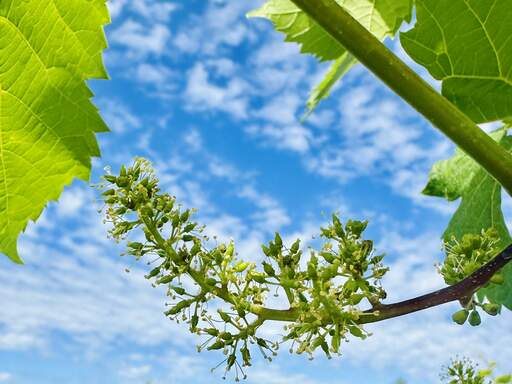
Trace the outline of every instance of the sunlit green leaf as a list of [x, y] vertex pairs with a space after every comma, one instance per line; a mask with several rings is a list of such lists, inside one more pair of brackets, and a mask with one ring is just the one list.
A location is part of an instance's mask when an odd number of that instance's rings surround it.
[[101, 54], [106, 45], [102, 26], [109, 21], [105, 0], [6, 0], [0, 2], [0, 251], [16, 262], [21, 262], [16, 245], [19, 233], [25, 229], [29, 220], [36, 220], [47, 202], [58, 198], [63, 188], [75, 178], [88, 179], [91, 165], [91, 157], [100, 155], [94, 133], [108, 130], [90, 100], [92, 95], [84, 80], [91, 78], [106, 78], [106, 73], [102, 61]]
[[[269, 0], [261, 8], [249, 13], [249, 17], [266, 17], [274, 23], [275, 29], [285, 34], [285, 41], [300, 43], [302, 52], [312, 54], [321, 61], [337, 60], [322, 82], [313, 90], [308, 102], [308, 108], [310, 113], [322, 98], [327, 97], [331, 88], [350, 68], [357, 61], [347, 55], [346, 50], [321, 27], [290, 0]], [[356, 19], [379, 39], [383, 39], [388, 36], [394, 36], [404, 21], [408, 21], [411, 17], [412, 5], [412, 0], [336, 0], [338, 4], [342, 6]]]
[[[458, 240], [465, 234], [471, 233], [476, 234], [480, 233], [482, 229], [493, 227], [498, 231], [501, 240], [500, 247], [508, 246], [512, 241], [501, 210], [501, 185], [472, 159], [458, 148], [452, 159], [440, 161], [434, 165], [430, 174], [428, 183], [423, 192], [427, 195], [445, 198], [450, 201], [461, 198], [460, 204], [442, 237], [447, 241], [454, 235]], [[505, 283], [501, 285], [492, 285], [480, 291], [480, 296], [487, 296], [491, 302], [503, 304], [512, 310], [512, 265], [504, 268]], [[509, 151], [512, 147], [512, 137], [506, 136], [506, 130], [501, 129], [492, 133], [491, 136]]]
[[512, 41], [510, 37], [512, 33], [512, 9], [510, 0], [417, 0], [417, 23], [413, 29], [401, 35], [401, 42], [407, 53], [416, 61], [428, 69], [431, 75], [442, 82], [442, 93], [477, 123], [503, 119], [512, 116]]

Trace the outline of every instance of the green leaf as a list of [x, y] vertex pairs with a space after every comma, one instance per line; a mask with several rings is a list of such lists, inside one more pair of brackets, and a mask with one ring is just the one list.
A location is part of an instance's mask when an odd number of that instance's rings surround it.
[[57, 199], [65, 186], [76, 177], [85, 180], [89, 178], [92, 156], [100, 156], [95, 133], [108, 130], [91, 101], [92, 94], [84, 81], [90, 78], [106, 78], [101, 54], [106, 45], [102, 26], [110, 21], [104, 0], [6, 0], [0, 2], [0, 251], [16, 262], [22, 263], [17, 251], [17, 237], [26, 227], [28, 221], [37, 219], [48, 201]]
[[[494, 227], [500, 235], [500, 247], [508, 246], [512, 241], [501, 210], [501, 185], [493, 178], [471, 158], [459, 149], [457, 149], [455, 155], [449, 160], [440, 161], [434, 165], [429, 176], [429, 182], [423, 191], [425, 195], [441, 197], [451, 201], [461, 197], [461, 202], [449, 223], [442, 237], [447, 241], [453, 236], [459, 239], [465, 234], [478, 234], [483, 229]], [[486, 296], [491, 302], [504, 305], [512, 310], [512, 266], [508, 265], [502, 270], [505, 277], [505, 283], [501, 285], [492, 284], [488, 287], [479, 291], [480, 297]], [[491, 133], [491, 137], [509, 150], [512, 148], [512, 137], [506, 135], [506, 129], [501, 129]]]
[[[301, 47], [301, 52], [312, 54], [321, 61], [337, 60], [324, 79], [313, 91], [308, 101], [309, 114], [323, 97], [327, 97], [331, 88], [350, 68], [356, 61], [346, 50], [321, 27], [290, 0], [269, 0], [260, 8], [249, 13], [248, 17], [263, 17], [273, 21], [276, 30], [286, 34], [285, 41], [299, 43]], [[378, 38], [382, 40], [388, 36], [394, 36], [404, 21], [409, 21], [411, 17], [412, 5], [412, 0], [336, 0], [338, 4], [342, 6], [357, 20]]]
[[509, 0], [417, 0], [417, 23], [413, 29], [401, 35], [401, 43], [408, 54], [417, 62], [425, 67], [435, 79], [442, 80], [442, 93], [477, 123], [499, 120], [512, 116], [512, 41], [509, 37], [512, 33], [512, 8]]
[[331, 90], [334, 86], [351, 68], [358, 61], [349, 52], [345, 52], [334, 62], [322, 81], [312, 90], [306, 104], [307, 108], [306, 118], [311, 113], [312, 113], [319, 103], [320, 101], [329, 96]]

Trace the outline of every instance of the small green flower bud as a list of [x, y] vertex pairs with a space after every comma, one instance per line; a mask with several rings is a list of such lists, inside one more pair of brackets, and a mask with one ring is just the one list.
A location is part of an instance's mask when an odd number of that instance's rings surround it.
[[209, 328], [205, 330], [207, 334], [211, 335], [209, 336], [213, 336], [215, 337], [219, 335], [219, 331], [217, 329], [213, 328]]
[[349, 328], [349, 332], [354, 336], [365, 340], [366, 336], [360, 327], [356, 326], [350, 326]]
[[297, 253], [300, 247], [300, 241], [298, 238], [292, 245], [290, 249], [290, 252], [293, 254]]
[[240, 273], [244, 271], [249, 267], [250, 263], [251, 262], [246, 262], [240, 261], [233, 268], [235, 272]]
[[102, 196], [106, 196], [104, 197], [115, 195], [116, 193], [115, 189], [110, 189], [102, 193]]
[[170, 289], [171, 289], [179, 295], [184, 295], [186, 292], [186, 290], [182, 287], [175, 286], [171, 286]]
[[236, 355], [234, 354], [232, 354], [228, 357], [227, 362], [227, 370], [229, 370], [234, 364], [236, 360]]
[[245, 347], [244, 347], [240, 349], [241, 354], [245, 364], [248, 365], [250, 365], [251, 358], [249, 349]]
[[120, 176], [115, 182], [118, 187], [123, 188], [127, 186], [128, 186], [129, 182], [128, 178], [125, 176]]
[[505, 279], [502, 273], [496, 273], [491, 277], [490, 282], [494, 284], [501, 285], [504, 283]]
[[331, 343], [331, 347], [334, 352], [338, 352], [340, 347], [340, 335], [338, 334], [336, 334], [332, 336]]
[[232, 240], [229, 245], [227, 247], [224, 253], [228, 257], [232, 257], [234, 253], [234, 243]]
[[495, 315], [499, 314], [501, 307], [502, 306], [498, 304], [489, 303], [482, 305], [482, 309], [487, 313], [492, 316], [497, 316]]
[[190, 306], [191, 302], [190, 300], [185, 300], [181, 301], [169, 310], [165, 312], [165, 315], [168, 316], [175, 315], [179, 313], [182, 310]]
[[263, 268], [265, 272], [268, 276], [275, 276], [275, 271], [271, 264], [267, 263], [268, 262], [263, 262]]
[[343, 228], [341, 222], [337, 216], [333, 214], [332, 217], [333, 225], [336, 235], [337, 235], [342, 238], [346, 237], [345, 236], [345, 232], [343, 230]]
[[335, 257], [332, 253], [328, 252], [320, 252], [320, 254], [328, 263], [332, 264], [334, 262], [335, 258]]
[[226, 340], [231, 340], [233, 337], [231, 333], [229, 332], [223, 332], [219, 334], [219, 337], [222, 339], [228, 341]]
[[224, 322], [229, 323], [231, 322], [231, 319], [229, 315], [221, 310], [218, 310], [218, 312], [221, 318]]
[[262, 284], [266, 282], [265, 280], [265, 276], [259, 273], [253, 273], [251, 276], [252, 280], [253, 280], [258, 283]]
[[156, 276], [160, 273], [161, 267], [162, 266], [159, 266], [151, 270], [149, 274], [145, 276], [146, 279], [150, 279]]
[[112, 175], [106, 175], [104, 176], [103, 176], [106, 181], [110, 183], [116, 183], [117, 179], [118, 178]]
[[512, 383], [512, 374], [506, 374], [508, 375], [503, 375], [498, 377], [497, 376], [495, 380], [496, 384], [507, 384]]
[[174, 276], [172, 275], [168, 275], [161, 278], [156, 281], [156, 284], [160, 285], [161, 284], [166, 284], [171, 283], [174, 278]]
[[190, 215], [190, 211], [188, 210], [187, 210], [183, 212], [180, 218], [180, 220], [183, 224], [184, 223], [189, 219]]
[[257, 344], [262, 347], [268, 349], [269, 349], [268, 345], [265, 340], [261, 338], [257, 338]]
[[452, 320], [456, 323], [460, 325], [463, 325], [466, 321], [469, 315], [469, 311], [465, 309], [464, 309], [454, 313], [452, 316]]
[[201, 250], [201, 245], [200, 241], [196, 241], [190, 251], [191, 255], [193, 256], [200, 252]]
[[185, 225], [184, 232], [189, 232], [191, 231], [196, 227], [197, 223], [191, 223], [186, 226]]
[[130, 242], [126, 245], [130, 248], [139, 250], [143, 248], [144, 245], [142, 243], [138, 242]]
[[274, 243], [275, 243], [278, 248], [282, 248], [283, 244], [282, 238], [281, 238], [280, 234], [276, 232], [275, 235]]
[[118, 200], [116, 197], [110, 197], [105, 200], [105, 202], [106, 204], [111, 205], [115, 204]]
[[197, 314], [194, 314], [191, 319], [191, 328], [194, 329], [197, 327], [199, 320], [199, 318]]
[[365, 296], [364, 294], [352, 294], [349, 299], [349, 303], [352, 305], [356, 305], [360, 303], [361, 301]]
[[478, 312], [479, 311], [474, 310], [470, 313], [469, 317], [469, 321], [470, 325], [475, 326], [477, 326], [481, 324], [481, 318]]
[[224, 348], [225, 347], [225, 343], [222, 341], [218, 340], [207, 348], [207, 350], [211, 351], [212, 350], [219, 350]]
[[174, 215], [173, 213], [172, 220], [172, 226], [174, 227], [178, 227], [180, 223], [180, 217], [176, 212]]

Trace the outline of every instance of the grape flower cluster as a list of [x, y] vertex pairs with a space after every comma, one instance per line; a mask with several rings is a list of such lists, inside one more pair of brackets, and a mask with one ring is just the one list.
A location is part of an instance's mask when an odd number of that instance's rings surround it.
[[[444, 248], [446, 253], [446, 257], [443, 264], [438, 269], [445, 281], [449, 285], [453, 285], [469, 276], [494, 258], [500, 249], [498, 247], [500, 239], [498, 232], [492, 227], [483, 231], [479, 234], [466, 234], [458, 241], [454, 236], [449, 241], [444, 243]], [[476, 293], [461, 302], [463, 308], [453, 314], [452, 318], [454, 322], [461, 325], [468, 321], [470, 325], [477, 326], [481, 324], [481, 317], [478, 310], [480, 308], [489, 315], [494, 316], [500, 313], [501, 307], [499, 304], [489, 303], [485, 303], [480, 300]], [[492, 276], [489, 283], [498, 284], [503, 284], [504, 280], [503, 274], [499, 272]]]
[[478, 365], [466, 358], [458, 358], [453, 360], [449, 366], [445, 367], [441, 377], [444, 383], [449, 384], [505, 384], [512, 383], [512, 374], [507, 374], [498, 376], [494, 376], [495, 363], [491, 362], [487, 369], [478, 369]]
[[[376, 255], [372, 241], [362, 238], [367, 222], [348, 220], [344, 225], [336, 214], [329, 225], [321, 229], [322, 245], [318, 251], [311, 248], [305, 254], [298, 240], [287, 247], [278, 233], [267, 245], [263, 245], [264, 261], [259, 265], [239, 258], [233, 241], [219, 244], [204, 234], [205, 227], [192, 220], [195, 212], [177, 204], [174, 197], [159, 190], [159, 182], [149, 162], [138, 157], [130, 167], [122, 167], [118, 175], [106, 174], [102, 186], [106, 219], [111, 224], [110, 235], [116, 242], [127, 241], [127, 255], [148, 260], [152, 267], [146, 277], [156, 286], [165, 287], [169, 301], [165, 315], [175, 321], [187, 323], [191, 332], [202, 338], [198, 350], [220, 350], [225, 356], [219, 366], [224, 365], [226, 371], [235, 370], [236, 380], [246, 377], [244, 368], [251, 365], [253, 350], [259, 350], [265, 359], [272, 360], [282, 343], [288, 342], [291, 352], [306, 353], [312, 358], [317, 348], [329, 356], [340, 353], [341, 343], [350, 337], [365, 338], [370, 334], [362, 327], [364, 316], [372, 316], [378, 313], [379, 302], [387, 296], [379, 282], [388, 270], [382, 263], [384, 255]], [[260, 336], [260, 327], [269, 320], [286, 322], [283, 338], [272, 341]], [[286, 303], [281, 310], [265, 307], [272, 292], [278, 293]], [[371, 309], [366, 311], [360, 309], [364, 304]]]

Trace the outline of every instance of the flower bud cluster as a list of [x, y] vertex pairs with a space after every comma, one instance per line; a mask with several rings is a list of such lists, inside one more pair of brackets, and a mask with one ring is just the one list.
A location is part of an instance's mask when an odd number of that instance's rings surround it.
[[320, 251], [310, 250], [309, 258], [301, 263], [302, 254], [298, 239], [289, 249], [284, 246], [278, 233], [268, 246], [263, 246], [263, 251], [267, 258], [263, 265], [265, 273], [265, 281], [275, 281], [285, 292], [291, 307], [297, 312], [297, 320], [285, 327], [287, 333], [284, 339], [292, 341], [291, 352], [306, 353], [312, 357], [315, 350], [319, 348], [330, 358], [332, 354], [339, 353], [341, 341], [348, 339], [348, 334], [363, 339], [369, 335], [359, 323], [360, 318], [363, 314], [359, 306], [365, 299], [371, 306], [379, 303], [386, 295], [379, 282], [388, 269], [381, 264], [384, 255], [374, 255], [372, 242], [361, 237], [368, 223], [349, 220], [344, 227], [338, 217], [334, 214], [329, 226], [320, 230], [324, 242]]
[[451, 384], [503, 384], [512, 383], [512, 374], [496, 376], [494, 375], [495, 363], [490, 363], [487, 369], [479, 369], [477, 364], [475, 364], [465, 357], [460, 359], [454, 359], [449, 366], [445, 367], [441, 377], [444, 383]]
[[[499, 235], [493, 227], [486, 230], [482, 230], [481, 234], [465, 234], [460, 241], [453, 237], [450, 242], [444, 242], [444, 248], [446, 252], [446, 257], [444, 263], [439, 266], [439, 271], [448, 285], [453, 285], [469, 276], [494, 258], [498, 252]], [[495, 316], [500, 313], [502, 307], [498, 304], [480, 302], [476, 294], [461, 302], [463, 308], [452, 315], [452, 319], [454, 322], [461, 325], [467, 322], [473, 326], [477, 326], [481, 324], [481, 317], [479, 313], [479, 309], [492, 316]], [[505, 281], [502, 274], [498, 272], [491, 278], [490, 283], [501, 284]]]
[[[157, 179], [149, 163], [142, 159], [137, 159], [130, 168], [122, 167], [118, 176], [106, 175], [103, 195], [106, 203], [106, 220], [112, 224], [110, 235], [117, 241], [127, 239], [127, 254], [140, 258], [149, 257], [153, 267], [146, 276], [156, 286], [164, 286], [171, 301], [165, 314], [171, 319], [188, 323], [190, 330], [204, 339], [198, 350], [222, 350], [226, 357], [221, 364], [225, 364], [226, 371], [235, 369], [237, 378], [246, 376], [242, 368], [251, 365], [251, 349], [258, 349], [266, 359], [271, 360], [282, 342], [290, 340], [293, 352], [312, 354], [319, 347], [328, 356], [339, 351], [341, 342], [351, 335], [365, 339], [369, 334], [360, 326], [360, 318], [365, 315], [358, 305], [365, 303], [377, 309], [380, 302], [387, 295], [380, 285], [380, 280], [388, 269], [382, 265], [383, 255], [374, 255], [373, 242], [362, 238], [367, 222], [349, 220], [344, 226], [335, 214], [330, 225], [322, 229], [323, 245], [319, 251], [310, 249], [308, 257], [304, 256], [298, 239], [288, 248], [278, 233], [268, 245], [261, 246], [266, 257], [259, 268], [253, 263], [239, 259], [233, 242], [211, 246], [212, 240], [203, 234], [204, 228], [192, 220], [194, 211], [183, 209], [170, 194], [160, 192]], [[291, 316], [278, 320], [289, 321], [284, 339], [273, 342], [259, 336], [258, 330], [265, 320], [274, 319], [265, 315], [273, 311]], [[290, 307], [281, 311], [264, 308], [270, 290], [284, 293]], [[137, 234], [142, 240], [132, 241]]]

